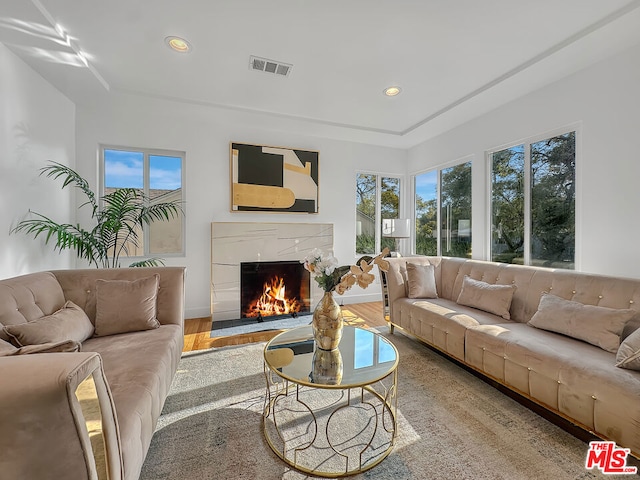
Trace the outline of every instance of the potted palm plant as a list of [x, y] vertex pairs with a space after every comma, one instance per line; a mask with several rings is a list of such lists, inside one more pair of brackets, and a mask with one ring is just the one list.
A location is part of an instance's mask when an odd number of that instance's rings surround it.
[[[102, 196], [98, 199], [85, 179], [68, 166], [55, 162], [50, 164], [42, 168], [40, 174], [56, 179], [62, 179], [64, 188], [72, 184], [83, 192], [87, 199], [80, 208], [87, 206], [91, 209], [92, 229], [88, 230], [79, 225], [61, 224], [42, 214], [30, 211], [32, 217], [19, 222], [11, 233], [23, 232], [36, 238], [40, 235], [45, 235], [45, 243], [54, 242], [54, 250], [74, 250], [77, 256], [97, 268], [120, 268], [120, 255], [127, 256], [130, 249], [140, 247], [142, 236], [142, 227], [156, 221], [167, 221], [180, 215], [183, 211], [179, 202], [151, 202], [143, 192], [134, 188], [119, 188]], [[130, 267], [140, 267], [164, 265], [163, 259], [158, 258], [149, 258], [129, 264]]]

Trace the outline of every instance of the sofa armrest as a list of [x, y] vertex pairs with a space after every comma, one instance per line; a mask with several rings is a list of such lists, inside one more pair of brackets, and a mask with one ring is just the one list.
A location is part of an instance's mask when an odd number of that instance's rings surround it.
[[[74, 353], [51, 353], [4, 357], [0, 357], [0, 453], [0, 468], [3, 478], [27, 478], [50, 479], [70, 478], [79, 479], [121, 479], [123, 475], [118, 427], [113, 402], [103, 373], [101, 357], [93, 352]], [[91, 433], [101, 437], [97, 443], [90, 435], [84, 412], [85, 403], [93, 399], [78, 400], [77, 393], [78, 387], [87, 380], [93, 381], [94, 401], [97, 405], [100, 427]], [[101, 462], [96, 465], [96, 457], [103, 457]], [[94, 455], [95, 445], [100, 446]]]

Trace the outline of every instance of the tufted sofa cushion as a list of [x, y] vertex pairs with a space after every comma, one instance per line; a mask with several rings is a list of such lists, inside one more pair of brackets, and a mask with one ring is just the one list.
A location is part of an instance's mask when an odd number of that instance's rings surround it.
[[[65, 300], [62, 288], [54, 275], [49, 272], [40, 272], [3, 280], [0, 284], [0, 326], [18, 325], [52, 314], [64, 306]], [[6, 341], [10, 340], [0, 327], [0, 338]]]

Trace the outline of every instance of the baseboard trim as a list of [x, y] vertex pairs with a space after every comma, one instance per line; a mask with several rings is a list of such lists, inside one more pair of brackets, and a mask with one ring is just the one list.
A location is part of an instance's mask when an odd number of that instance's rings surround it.
[[191, 319], [200, 318], [211, 317], [211, 315], [210, 308], [190, 308], [185, 310], [185, 319]]

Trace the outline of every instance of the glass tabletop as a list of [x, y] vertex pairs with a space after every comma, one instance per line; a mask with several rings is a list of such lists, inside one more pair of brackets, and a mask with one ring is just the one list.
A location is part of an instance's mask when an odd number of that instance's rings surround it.
[[266, 363], [272, 371], [281, 377], [299, 384], [322, 388], [350, 388], [371, 384], [387, 376], [396, 369], [398, 361], [398, 353], [394, 345], [384, 337], [374, 332], [359, 327], [345, 326], [340, 344], [337, 349], [330, 351], [318, 349], [313, 338], [312, 327], [308, 325], [288, 330], [274, 337], [265, 345], [264, 358]]

